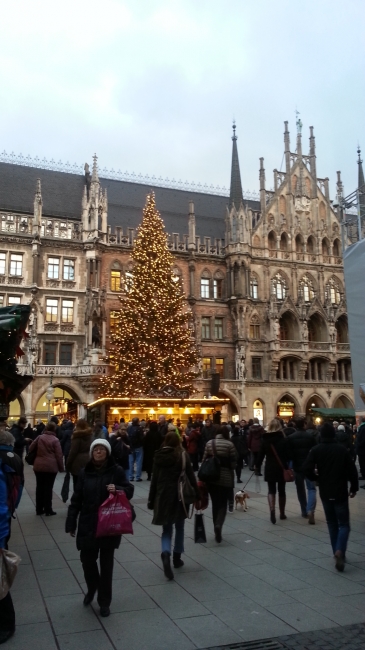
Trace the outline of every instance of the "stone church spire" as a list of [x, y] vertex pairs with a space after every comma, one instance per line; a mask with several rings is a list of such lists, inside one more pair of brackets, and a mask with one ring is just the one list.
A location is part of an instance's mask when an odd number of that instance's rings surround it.
[[233, 203], [238, 211], [241, 203], [243, 203], [243, 196], [239, 163], [237, 147], [236, 125], [233, 121], [233, 134], [232, 139], [233, 143], [232, 152], [231, 180], [230, 188], [229, 209], [233, 208]]

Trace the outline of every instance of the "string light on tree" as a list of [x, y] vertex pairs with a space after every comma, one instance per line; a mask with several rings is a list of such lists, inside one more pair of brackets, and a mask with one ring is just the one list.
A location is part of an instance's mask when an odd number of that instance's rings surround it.
[[148, 195], [141, 224], [138, 229], [133, 254], [133, 273], [125, 276], [125, 294], [120, 296], [121, 306], [111, 338], [111, 344], [107, 360], [114, 368], [114, 375], [102, 379], [102, 392], [104, 396], [138, 396], [147, 394], [151, 389], [159, 389], [168, 383], [193, 392], [193, 380], [197, 375], [196, 369], [198, 362], [196, 346], [188, 325], [192, 315], [186, 303], [180, 283], [172, 271], [173, 259], [167, 245], [167, 240], [163, 222], [155, 206], [155, 196], [153, 192]]

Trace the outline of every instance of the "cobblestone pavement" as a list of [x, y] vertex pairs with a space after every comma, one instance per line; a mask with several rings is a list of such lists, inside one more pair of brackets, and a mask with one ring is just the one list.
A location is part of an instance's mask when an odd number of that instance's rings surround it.
[[82, 602], [85, 585], [75, 541], [63, 532], [67, 508], [59, 498], [63, 475], [58, 476], [55, 486], [54, 508], [58, 514], [50, 518], [36, 517], [34, 505], [35, 482], [32, 468], [26, 467], [26, 488], [12, 532], [10, 547], [23, 558], [12, 591], [17, 617], [17, 633], [5, 646], [11, 650], [169, 650], [222, 647], [252, 650], [288, 648], [292, 649], [345, 650], [365, 648], [365, 518], [365, 494], [363, 490], [351, 502], [352, 529], [345, 572], [341, 575], [335, 571], [322, 509], [319, 503], [315, 526], [311, 526], [301, 517], [294, 486], [288, 485], [287, 520], [273, 525], [269, 522], [265, 482], [261, 484], [261, 493], [255, 493], [256, 486], [252, 480], [248, 512], [237, 511], [227, 516], [222, 545], [214, 541], [210, 509], [204, 513], [208, 542], [202, 546], [193, 543], [193, 522], [186, 523], [185, 566], [175, 572], [175, 582], [167, 582], [161, 570], [159, 528], [151, 525], [152, 517], [146, 506], [149, 482], [136, 483], [134, 503], [137, 514], [133, 536], [124, 537], [116, 554], [111, 615], [108, 619], [99, 619], [97, 606], [84, 608]]

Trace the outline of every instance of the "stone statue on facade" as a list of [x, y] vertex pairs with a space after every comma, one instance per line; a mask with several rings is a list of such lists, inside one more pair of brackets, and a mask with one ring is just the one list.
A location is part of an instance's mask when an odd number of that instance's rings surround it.
[[237, 345], [236, 348], [236, 379], [243, 381], [245, 381], [246, 377], [246, 373], [245, 358], [246, 360], [245, 347], [242, 345]]

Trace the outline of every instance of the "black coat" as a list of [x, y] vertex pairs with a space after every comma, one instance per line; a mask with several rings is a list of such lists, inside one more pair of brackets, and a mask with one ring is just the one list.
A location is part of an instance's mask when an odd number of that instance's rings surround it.
[[24, 429], [23, 429], [17, 425], [13, 425], [12, 429], [11, 427], [11, 432], [15, 439], [14, 446], [14, 453], [16, 453], [21, 459], [22, 457], [24, 448], [27, 444], [25, 440]]
[[178, 480], [182, 470], [182, 453], [185, 453], [186, 465], [186, 474], [191, 484], [195, 488], [197, 498], [199, 498], [199, 492], [194, 472], [193, 472], [188, 454], [179, 450], [179, 448], [163, 447], [155, 453], [152, 478], [148, 500], [148, 508], [154, 510], [154, 514], [152, 523], [156, 525], [162, 525], [174, 523], [186, 517], [183, 507], [178, 499]]
[[317, 480], [319, 487], [320, 495], [322, 499], [334, 499], [341, 501], [348, 499], [348, 483], [350, 480], [351, 486], [351, 492], [355, 493], [359, 490], [357, 470], [349, 452], [335, 439], [325, 439], [318, 445], [312, 448], [303, 466], [303, 470], [306, 476], [312, 481]]
[[356, 453], [360, 456], [365, 456], [365, 422], [360, 425], [360, 426], [357, 432], [356, 441]]
[[112, 451], [112, 455], [116, 463], [121, 466], [124, 470], [129, 469], [129, 461], [130, 449], [128, 436], [123, 437], [111, 435], [109, 438], [109, 442], [111, 446]]
[[248, 447], [246, 435], [242, 432], [241, 434], [236, 428], [231, 438], [231, 442], [232, 442], [236, 449], [238, 458], [241, 460], [247, 455], [248, 451]]
[[199, 440], [199, 450], [202, 454], [208, 441], [214, 438], [215, 432], [216, 427], [212, 424], [208, 426], [207, 425], [203, 426]]
[[77, 531], [76, 543], [79, 550], [95, 550], [101, 548], [111, 549], [119, 548], [121, 536], [114, 536], [95, 538], [98, 520], [98, 508], [110, 496], [106, 486], [111, 483], [115, 484], [117, 490], [123, 490], [129, 500], [133, 497], [134, 487], [126, 480], [125, 471], [117, 465], [110, 456], [102, 469], [97, 470], [91, 461], [80, 472], [68, 511], [65, 528], [67, 533]]
[[301, 430], [295, 431], [287, 437], [287, 445], [288, 449], [287, 452], [293, 463], [293, 468], [295, 472], [302, 472], [302, 468], [310, 450], [317, 444], [315, 438], [309, 431]]
[[60, 442], [64, 458], [67, 458], [69, 454], [71, 446], [71, 438], [73, 433], [74, 427], [73, 423], [70, 421], [65, 424], [61, 425], [60, 430]]
[[143, 445], [144, 449], [143, 469], [149, 474], [152, 473], [154, 458], [156, 452], [161, 446], [162, 442], [162, 438], [156, 424], [154, 427], [150, 427], [145, 436]]
[[288, 454], [287, 441], [282, 431], [269, 433], [265, 432], [262, 438], [261, 447], [257, 462], [258, 468], [266, 457], [264, 476], [264, 480], [268, 482], [274, 482], [283, 481], [283, 472], [270, 446], [273, 445], [284, 467], [287, 468]]

